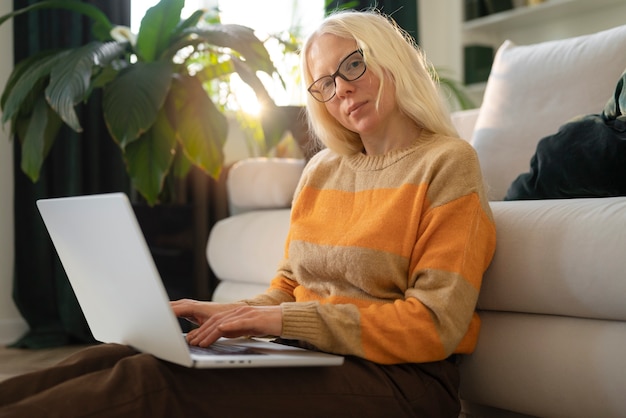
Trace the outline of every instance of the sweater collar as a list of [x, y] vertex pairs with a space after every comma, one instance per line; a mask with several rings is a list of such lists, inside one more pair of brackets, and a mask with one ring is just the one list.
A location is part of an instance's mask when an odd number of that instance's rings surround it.
[[368, 155], [361, 152], [348, 156], [344, 156], [344, 160], [349, 167], [356, 171], [375, 171], [384, 169], [392, 165], [417, 151], [426, 142], [431, 139], [431, 135], [422, 134], [419, 139], [414, 142], [411, 146], [404, 148], [391, 151], [385, 154], [375, 155]]

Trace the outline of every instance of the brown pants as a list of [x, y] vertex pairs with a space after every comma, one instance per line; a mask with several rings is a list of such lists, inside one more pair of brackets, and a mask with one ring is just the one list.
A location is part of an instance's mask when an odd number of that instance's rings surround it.
[[54, 367], [10, 379], [0, 384], [0, 417], [133, 417], [192, 417], [289, 417], [422, 417], [457, 417], [460, 409], [457, 393], [458, 373], [456, 365], [449, 361], [431, 363], [384, 366], [349, 356], [341, 367], [222, 369], [190, 369], [159, 360], [150, 355], [138, 353], [127, 346], [105, 344], [83, 350]]

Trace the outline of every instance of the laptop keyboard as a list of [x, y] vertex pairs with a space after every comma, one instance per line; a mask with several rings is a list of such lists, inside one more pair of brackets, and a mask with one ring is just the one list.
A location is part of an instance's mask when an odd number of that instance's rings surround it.
[[201, 347], [197, 346], [189, 345], [189, 349], [192, 354], [197, 354], [204, 355], [208, 354], [219, 355], [253, 355], [263, 354], [252, 349], [252, 348], [228, 344], [224, 344], [219, 342], [216, 342], [208, 347]]

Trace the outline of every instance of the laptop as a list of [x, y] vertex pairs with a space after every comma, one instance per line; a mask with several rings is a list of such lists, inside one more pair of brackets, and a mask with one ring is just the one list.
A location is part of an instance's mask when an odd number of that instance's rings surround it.
[[189, 367], [203, 368], [307, 366], [336, 366], [343, 364], [343, 357], [272, 342], [267, 339], [244, 338], [230, 339], [223, 338], [214, 344], [218, 353], [187, 345], [179, 322], [170, 307], [168, 296], [128, 198], [124, 193], [105, 194], [37, 200], [37, 206], [90, 328], [95, 339], [102, 342], [130, 345], [139, 351], [149, 353], [163, 360]]

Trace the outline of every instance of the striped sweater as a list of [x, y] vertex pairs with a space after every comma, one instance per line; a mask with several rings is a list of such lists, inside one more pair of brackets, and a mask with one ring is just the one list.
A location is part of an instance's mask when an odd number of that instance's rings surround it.
[[474, 349], [480, 325], [475, 308], [483, 274], [491, 260], [495, 247], [495, 227], [485, 193], [478, 161], [472, 147], [463, 140], [436, 135], [423, 136], [409, 148], [378, 156], [360, 154], [345, 157], [323, 149], [307, 164], [295, 194], [291, 214], [291, 223], [285, 249], [285, 257], [267, 292], [246, 302], [255, 305], [281, 305], [283, 314], [283, 337], [305, 341], [325, 351], [362, 357], [383, 364], [437, 361], [455, 353], [470, 353]]

